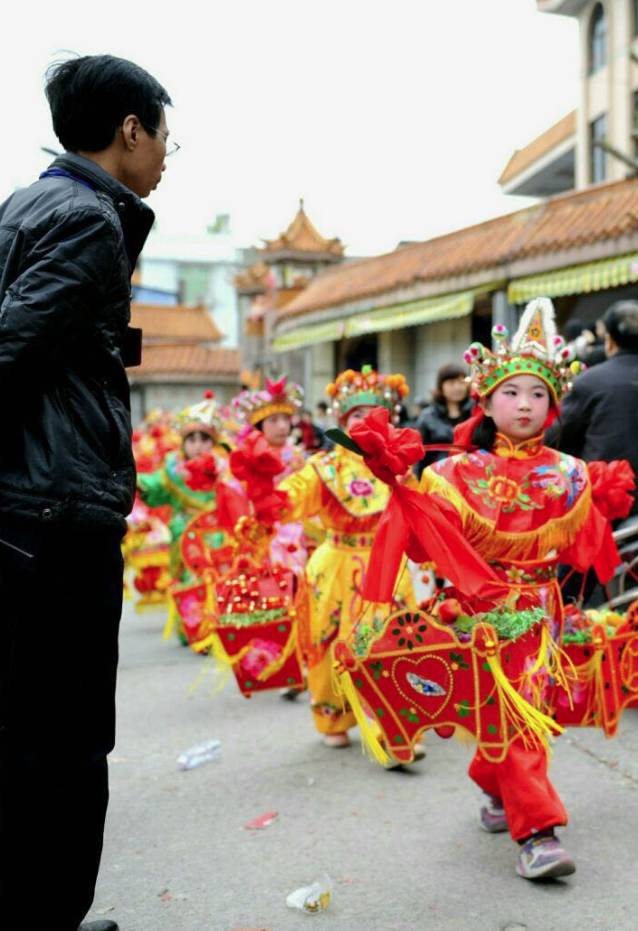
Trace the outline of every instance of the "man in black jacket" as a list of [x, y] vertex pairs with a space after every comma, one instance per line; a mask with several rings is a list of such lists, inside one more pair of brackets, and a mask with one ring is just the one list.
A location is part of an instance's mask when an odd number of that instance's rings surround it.
[[[638, 301], [626, 300], [612, 305], [604, 315], [606, 361], [586, 371], [575, 379], [573, 389], [562, 402], [560, 418], [547, 433], [546, 442], [586, 461], [627, 459], [638, 476]], [[636, 498], [632, 513], [638, 513], [638, 502]]]
[[[162, 179], [168, 138], [164, 108], [171, 102], [162, 85], [137, 65], [108, 55], [70, 59], [50, 69], [46, 89], [55, 131], [65, 151], [33, 185], [12, 195], [0, 208], [0, 383], [3, 415], [0, 469], [0, 921], [2, 928], [76, 931], [91, 905], [99, 864], [108, 794], [107, 755], [114, 746], [114, 707], [118, 632], [122, 594], [121, 540], [136, 489], [125, 364], [139, 362], [139, 332], [130, 330], [130, 277], [155, 216], [142, 202]], [[109, 921], [80, 926], [113, 931], [118, 926]]]

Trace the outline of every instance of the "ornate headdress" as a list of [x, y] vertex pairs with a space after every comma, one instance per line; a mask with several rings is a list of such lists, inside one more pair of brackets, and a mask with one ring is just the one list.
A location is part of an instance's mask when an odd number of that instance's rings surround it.
[[222, 428], [222, 421], [218, 411], [214, 393], [211, 389], [204, 393], [204, 400], [188, 407], [181, 411], [175, 418], [175, 427], [183, 438], [194, 432], [204, 432], [216, 440], [221, 432]]
[[238, 416], [243, 420], [254, 426], [269, 416], [281, 413], [292, 416], [301, 408], [304, 394], [303, 389], [298, 384], [288, 383], [287, 376], [283, 376], [277, 382], [266, 379], [264, 389], [242, 391], [237, 397], [233, 399], [232, 404]]
[[463, 356], [471, 369], [471, 377], [474, 395], [483, 399], [492, 393], [496, 387], [509, 378], [523, 374], [532, 375], [542, 380], [549, 388], [552, 400], [557, 405], [564, 394], [571, 390], [573, 377], [582, 369], [581, 363], [573, 359], [573, 353], [556, 330], [553, 303], [547, 298], [536, 298], [527, 305], [514, 338], [508, 343], [508, 330], [502, 325], [497, 325], [491, 330], [495, 345], [494, 351], [478, 342], [473, 342]]
[[338, 421], [355, 408], [363, 406], [375, 407], [380, 406], [389, 409], [395, 421], [397, 421], [403, 399], [409, 394], [409, 388], [402, 374], [382, 374], [377, 372], [369, 365], [364, 365], [360, 372], [349, 369], [341, 373], [334, 382], [326, 386], [326, 393], [332, 400], [332, 412]]

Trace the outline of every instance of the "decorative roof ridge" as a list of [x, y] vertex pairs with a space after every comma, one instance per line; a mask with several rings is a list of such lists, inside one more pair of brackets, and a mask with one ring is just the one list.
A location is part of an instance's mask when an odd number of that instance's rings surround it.
[[[299, 209], [288, 227], [273, 240], [264, 239], [265, 246], [259, 250], [262, 254], [283, 251], [293, 251], [311, 254], [317, 252], [343, 255], [343, 245], [338, 237], [328, 239], [322, 236], [310, 219], [304, 208], [304, 200], [300, 197]], [[307, 245], [299, 244], [304, 231], [314, 244], [310, 249]]]

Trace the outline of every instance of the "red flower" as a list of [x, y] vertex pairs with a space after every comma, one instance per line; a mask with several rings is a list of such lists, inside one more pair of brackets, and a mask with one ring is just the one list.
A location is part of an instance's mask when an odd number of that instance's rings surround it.
[[372, 410], [361, 420], [354, 423], [350, 429], [350, 435], [363, 451], [365, 461], [373, 474], [389, 485], [396, 485], [396, 475], [402, 475], [424, 456], [424, 449], [419, 432], [410, 428], [398, 429], [392, 426], [389, 421], [390, 414], [387, 409], [378, 407]]
[[594, 461], [587, 463], [592, 489], [593, 503], [606, 519], [610, 521], [626, 517], [634, 504], [634, 498], [631, 492], [635, 487], [635, 477], [631, 465], [625, 460], [616, 460], [609, 463], [598, 461]]
[[284, 465], [278, 455], [273, 451], [260, 431], [253, 429], [245, 438], [241, 446], [230, 454], [230, 466], [233, 474], [239, 481], [245, 481], [249, 483], [248, 492], [250, 493], [250, 483], [267, 483], [272, 485], [274, 477], [284, 469]]
[[193, 490], [198, 491], [213, 491], [218, 478], [218, 470], [215, 458], [210, 452], [206, 452], [190, 460], [184, 461], [183, 466], [184, 480], [186, 485]]
[[287, 376], [284, 376], [275, 382], [267, 378], [265, 381], [265, 387], [272, 398], [280, 397], [286, 394]]

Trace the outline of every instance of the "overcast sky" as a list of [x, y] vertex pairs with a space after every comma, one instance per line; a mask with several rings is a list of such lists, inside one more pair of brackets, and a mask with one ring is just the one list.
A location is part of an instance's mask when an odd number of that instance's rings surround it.
[[4, 32], [0, 62], [3, 140], [0, 162], [0, 191], [3, 196], [34, 179], [50, 160], [39, 147], [56, 145], [43, 92], [43, 71], [66, 49], [85, 54], [106, 52], [131, 59], [148, 69], [165, 85], [175, 105], [167, 114], [172, 135], [184, 147], [169, 162], [161, 188], [149, 198], [162, 232], [202, 231], [217, 213], [229, 212], [240, 245], [258, 244], [262, 237], [271, 238], [289, 223], [303, 195], [308, 213], [324, 235], [341, 237], [350, 254], [370, 254], [393, 249], [399, 240], [423, 239], [517, 209], [531, 201], [501, 195], [496, 180], [510, 155], [576, 106], [578, 75], [576, 20], [536, 12], [535, 0], [210, 0], [205, 4], [184, 0], [164, 5], [138, 0], [115, 0], [98, 7], [68, 0], [45, 6], [38, 0], [11, 6], [11, 28]]

